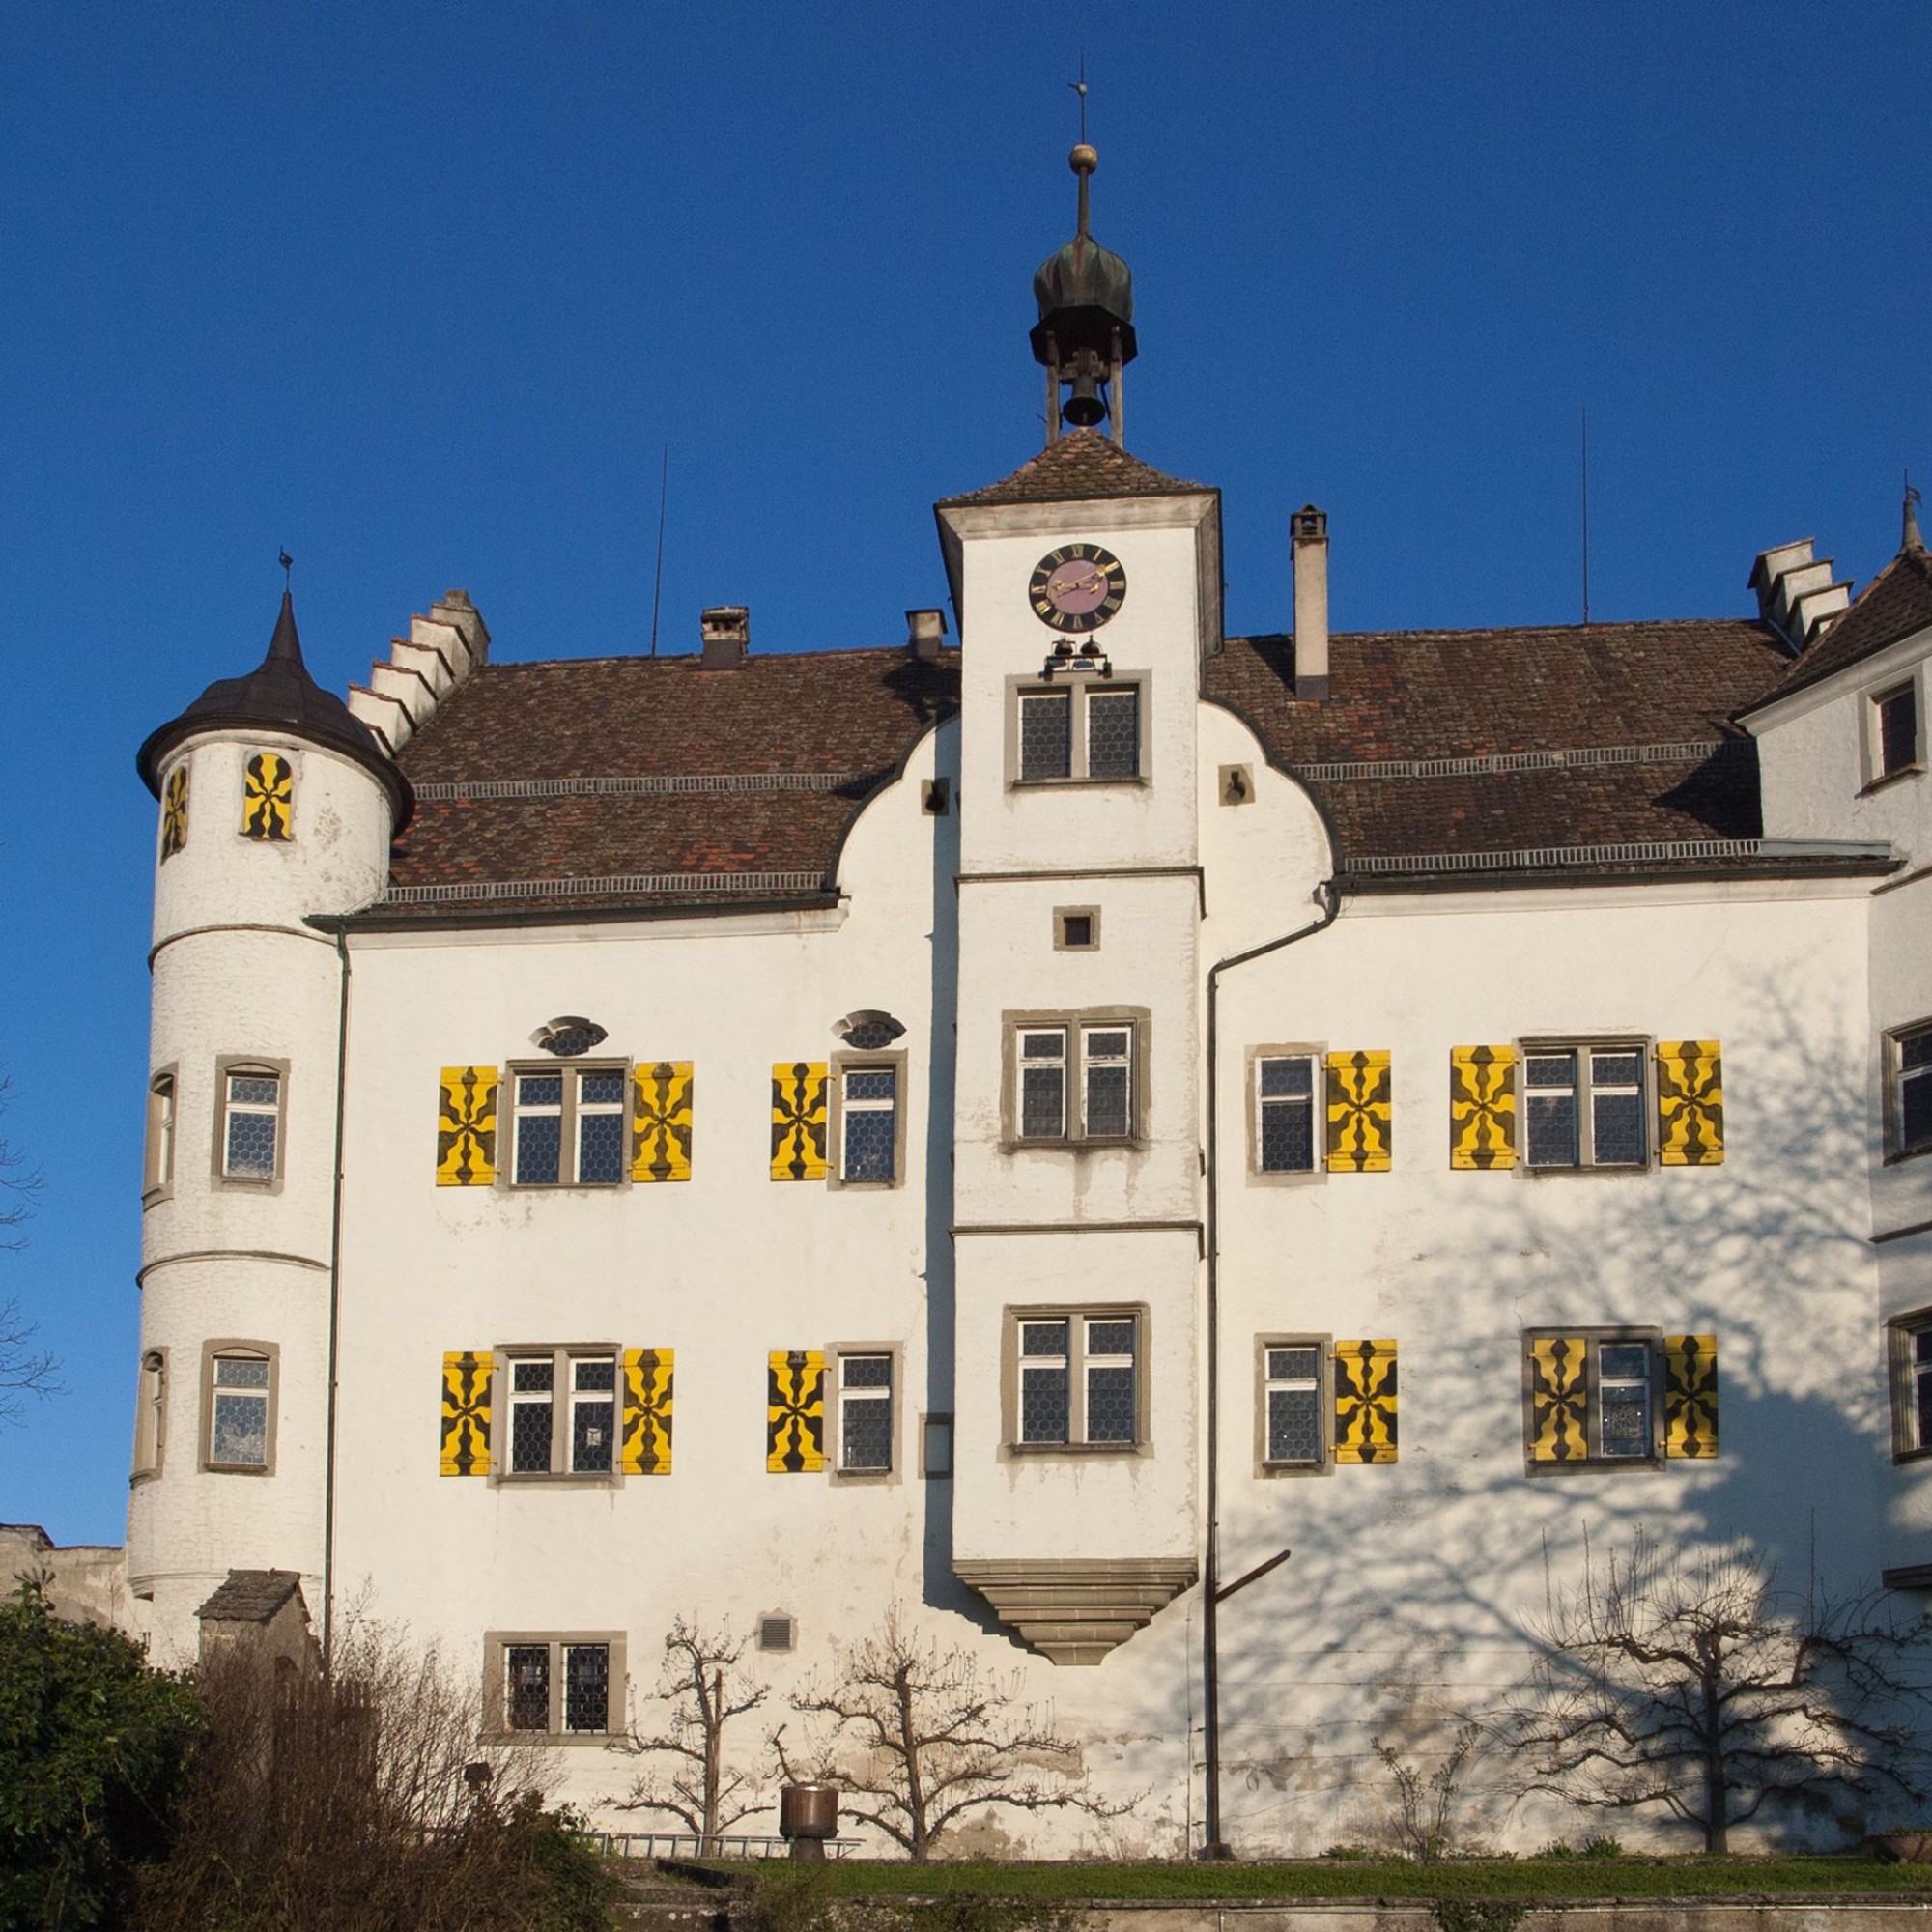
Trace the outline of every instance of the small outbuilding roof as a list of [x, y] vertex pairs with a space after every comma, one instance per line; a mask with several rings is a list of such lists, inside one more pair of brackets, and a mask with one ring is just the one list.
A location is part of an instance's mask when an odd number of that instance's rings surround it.
[[306, 1616], [306, 1605], [301, 1601], [299, 1573], [280, 1570], [230, 1570], [224, 1582], [201, 1605], [196, 1616], [204, 1622], [270, 1623], [292, 1599], [296, 1599]]

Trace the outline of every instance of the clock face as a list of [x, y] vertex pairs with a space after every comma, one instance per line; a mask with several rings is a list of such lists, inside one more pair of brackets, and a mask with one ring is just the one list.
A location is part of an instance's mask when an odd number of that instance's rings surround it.
[[1092, 543], [1071, 543], [1050, 553], [1034, 568], [1029, 588], [1030, 603], [1041, 621], [1062, 632], [1078, 634], [1094, 631], [1116, 615], [1127, 593], [1124, 568], [1111, 553]]

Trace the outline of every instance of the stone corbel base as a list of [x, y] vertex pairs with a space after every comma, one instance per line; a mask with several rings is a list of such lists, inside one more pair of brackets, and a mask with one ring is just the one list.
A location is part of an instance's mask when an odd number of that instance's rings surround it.
[[999, 1618], [1056, 1664], [1093, 1665], [1147, 1625], [1161, 1608], [1197, 1580], [1197, 1566], [1191, 1558], [1019, 1559], [954, 1560], [954, 1576], [990, 1601]]

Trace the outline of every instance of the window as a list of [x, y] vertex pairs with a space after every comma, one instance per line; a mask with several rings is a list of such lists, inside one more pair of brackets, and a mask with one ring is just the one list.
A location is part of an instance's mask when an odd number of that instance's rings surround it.
[[618, 1378], [616, 1351], [578, 1351], [562, 1349], [534, 1352], [512, 1352], [508, 1357], [509, 1448], [504, 1477], [610, 1476], [615, 1467]]
[[514, 1177], [518, 1186], [617, 1185], [625, 1179], [628, 1132], [625, 1068], [604, 1065], [513, 1070]]
[[953, 1473], [953, 1415], [930, 1412], [922, 1419], [922, 1475], [928, 1479], [950, 1479]]
[[1919, 767], [1924, 762], [1919, 742], [1918, 705], [1916, 684], [1910, 682], [1874, 696], [1871, 700], [1872, 770], [1874, 781]]
[[1014, 682], [1013, 776], [1022, 783], [1067, 781], [1133, 781], [1141, 776], [1143, 689], [1140, 683], [1106, 680], [1076, 686], [1039, 688], [1027, 681]]
[[143, 1187], [144, 1200], [159, 1198], [171, 1187], [174, 1160], [177, 1079], [173, 1067], [156, 1073], [151, 1080], [147, 1112]]
[[1313, 1174], [1317, 1167], [1316, 1098], [1316, 1056], [1309, 1053], [1279, 1054], [1259, 1053], [1254, 1057], [1251, 1080], [1253, 1098], [1252, 1143], [1255, 1171], [1264, 1174]]
[[517, 1738], [546, 1738], [552, 1741], [601, 1739], [622, 1728], [620, 1712], [624, 1687], [622, 1638], [603, 1634], [494, 1635], [487, 1640], [489, 1704], [497, 1731]]
[[1645, 1128], [1644, 1047], [1635, 1041], [1556, 1048], [1524, 1048], [1526, 1157], [1529, 1168], [1645, 1167], [1648, 1155]]
[[1264, 1340], [1261, 1347], [1263, 1396], [1261, 1462], [1267, 1470], [1326, 1467], [1325, 1414], [1323, 1365], [1325, 1344], [1318, 1339]]
[[1889, 1071], [1887, 1111], [1889, 1158], [1896, 1158], [1932, 1151], [1932, 1022], [1900, 1031], [1888, 1037]]
[[163, 1349], [144, 1350], [140, 1363], [132, 1472], [135, 1477], [157, 1474], [161, 1466], [165, 1434], [167, 1354]]
[[276, 1395], [276, 1350], [270, 1345], [237, 1342], [208, 1344], [204, 1374], [203, 1466], [212, 1471], [272, 1474]]
[[1100, 923], [1098, 907], [1058, 907], [1054, 914], [1054, 944], [1057, 951], [1097, 951], [1100, 943]]
[[841, 1065], [839, 1096], [841, 1139], [840, 1179], [847, 1183], [891, 1183], [895, 1179], [898, 1109], [896, 1066], [891, 1065], [865, 1066]]
[[1932, 1452], [1932, 1309], [1897, 1319], [1889, 1329], [1890, 1362], [1894, 1457], [1900, 1460]]
[[1534, 1333], [1525, 1338], [1525, 1378], [1528, 1394], [1529, 1457], [1532, 1464], [1650, 1464], [1660, 1458], [1658, 1411], [1662, 1361], [1662, 1338], [1653, 1332], [1623, 1330], [1577, 1334]]
[[1141, 1022], [1131, 1018], [1089, 1019], [1072, 1016], [1035, 1023], [1009, 1022], [1009, 1053], [1014, 1071], [1014, 1139], [1037, 1143], [1124, 1142], [1137, 1137], [1142, 1037]]
[[838, 1357], [839, 1448], [838, 1466], [842, 1473], [884, 1474], [892, 1470], [894, 1435], [893, 1356], [883, 1353], [842, 1354]]
[[222, 1099], [217, 1169], [222, 1179], [251, 1183], [271, 1183], [280, 1178], [282, 1114], [286, 1085], [282, 1069], [268, 1064], [234, 1062], [220, 1064], [219, 1074]]
[[1014, 1350], [1014, 1398], [1009, 1404], [1008, 1441], [1022, 1447], [1131, 1447], [1143, 1440], [1142, 1389], [1139, 1374], [1141, 1316], [1133, 1311], [1054, 1312], [1009, 1316]]

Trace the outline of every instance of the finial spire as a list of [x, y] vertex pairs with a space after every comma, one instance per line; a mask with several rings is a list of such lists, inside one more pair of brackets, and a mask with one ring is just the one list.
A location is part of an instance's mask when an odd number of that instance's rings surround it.
[[1091, 242], [1090, 204], [1090, 180], [1097, 165], [1097, 151], [1088, 142], [1086, 123], [1088, 86], [1085, 79], [1083, 51], [1080, 64], [1080, 78], [1068, 84], [1077, 95], [1079, 105], [1079, 139], [1069, 154], [1069, 166], [1078, 178], [1078, 203], [1077, 239], [1082, 242]]
[[285, 590], [292, 588], [292, 570], [293, 558], [284, 547], [279, 552], [279, 562], [284, 571], [285, 577]]
[[1905, 471], [1901, 551], [1924, 554], [1926, 547], [1918, 523], [1918, 506], [1922, 500], [1922, 494], [1910, 484], [1909, 469]]

